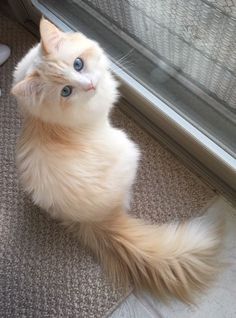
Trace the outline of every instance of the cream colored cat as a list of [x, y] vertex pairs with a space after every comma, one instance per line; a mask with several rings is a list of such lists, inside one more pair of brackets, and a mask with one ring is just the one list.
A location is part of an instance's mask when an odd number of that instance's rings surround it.
[[108, 115], [117, 97], [117, 85], [109, 70], [108, 59], [97, 43], [87, 38], [82, 33], [63, 33], [47, 20], [42, 19], [40, 25], [41, 43], [32, 48], [18, 65], [14, 74], [14, 85], [12, 92], [16, 97], [25, 117], [25, 121], [19, 140], [17, 150], [17, 163], [22, 184], [35, 203], [44, 209], [51, 215], [71, 227], [77, 234], [81, 241], [97, 255], [114, 282], [122, 283], [125, 287], [130, 281], [138, 288], [144, 288], [160, 296], [174, 296], [186, 302], [191, 301], [193, 295], [208, 286], [217, 269], [215, 258], [221, 241], [221, 223], [204, 218], [200, 218], [188, 223], [156, 226], [146, 224], [141, 220], [133, 218], [127, 214], [130, 191], [135, 178], [139, 156], [137, 147], [124, 132], [111, 126]]

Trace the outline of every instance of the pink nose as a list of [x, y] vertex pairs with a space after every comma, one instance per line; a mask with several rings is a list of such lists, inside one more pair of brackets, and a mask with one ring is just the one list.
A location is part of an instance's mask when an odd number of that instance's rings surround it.
[[85, 91], [95, 90], [95, 88], [92, 82], [91, 80], [89, 85], [85, 87]]

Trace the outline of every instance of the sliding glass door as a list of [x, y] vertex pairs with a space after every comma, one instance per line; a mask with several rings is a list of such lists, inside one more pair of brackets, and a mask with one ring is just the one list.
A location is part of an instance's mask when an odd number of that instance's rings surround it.
[[[190, 132], [194, 135], [194, 142], [198, 141], [204, 151], [213, 146], [206, 165], [211, 169], [211, 157], [216, 157], [227, 168], [225, 181], [236, 188], [235, 181], [232, 181], [236, 174], [236, 5], [235, 1], [218, 0], [119, 0], [33, 0], [36, 6], [45, 8], [71, 29], [80, 30], [101, 43], [113, 61], [112, 70], [120, 77], [124, 84], [135, 91], [136, 97], [133, 101], [129, 88], [126, 98], [131, 98], [131, 103], [153, 123], [158, 125], [158, 116], [154, 117], [154, 108], [167, 112], [166, 119], [169, 115], [176, 124], [183, 125], [183, 131]], [[203, 161], [200, 149], [196, 155]], [[160, 128], [168, 131], [168, 124]], [[189, 152], [194, 152], [195, 147], [190, 147]], [[179, 142], [184, 144], [184, 136]], [[217, 165], [213, 165], [216, 173]]]

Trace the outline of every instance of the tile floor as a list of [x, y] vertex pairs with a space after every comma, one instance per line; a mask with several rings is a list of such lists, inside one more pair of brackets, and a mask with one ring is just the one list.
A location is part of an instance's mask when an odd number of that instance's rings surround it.
[[109, 318], [192, 318], [236, 318], [236, 209], [231, 206], [223, 197], [220, 197], [208, 208], [207, 213], [212, 214], [224, 213], [226, 217], [226, 234], [223, 251], [221, 257], [224, 257], [230, 264], [219, 276], [213, 288], [201, 299], [196, 307], [189, 307], [179, 302], [174, 301], [167, 306], [157, 300], [150, 297], [144, 294], [140, 295], [131, 294], [113, 313]]

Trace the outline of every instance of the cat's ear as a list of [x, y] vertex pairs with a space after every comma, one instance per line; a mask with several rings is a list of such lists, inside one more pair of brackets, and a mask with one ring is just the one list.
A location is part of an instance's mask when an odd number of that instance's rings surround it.
[[42, 45], [43, 51], [44, 54], [48, 54], [53, 53], [59, 48], [59, 44], [63, 38], [63, 32], [59, 30], [56, 26], [44, 18], [42, 18], [40, 22], [40, 32]]
[[18, 83], [11, 89], [11, 93], [15, 96], [22, 97], [27, 97], [38, 96], [41, 92], [43, 88], [43, 84], [39, 76], [31, 75], [29, 76], [28, 76], [23, 80]]

